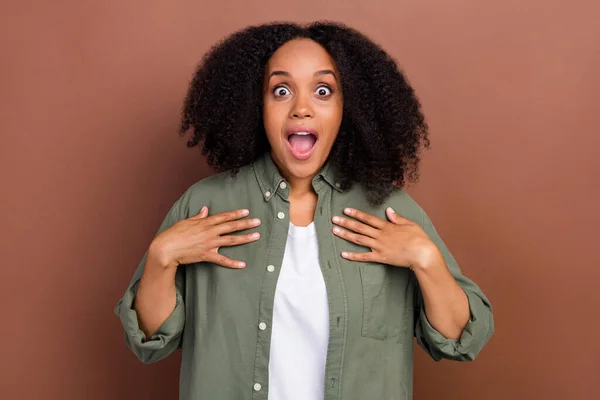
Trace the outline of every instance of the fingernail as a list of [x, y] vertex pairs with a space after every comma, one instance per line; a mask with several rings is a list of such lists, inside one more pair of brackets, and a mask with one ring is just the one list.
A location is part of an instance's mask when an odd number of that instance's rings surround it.
[[395, 214], [395, 211], [390, 207], [388, 207], [388, 211], [393, 214]]
[[245, 267], [245, 263], [244, 262], [240, 262], [239, 264], [238, 262], [238, 267], [241, 268]]
[[249, 214], [249, 210], [248, 209], [244, 209], [243, 211], [242, 209], [242, 214], [245, 215]]
[[332, 218], [333, 222], [337, 222], [335, 223], [339, 222], [340, 218], [336, 216]]
[[341, 253], [342, 257], [346, 258], [347, 256], [348, 258], [348, 253], [347, 252], [343, 252]]
[[201, 210], [201, 212], [204, 212], [205, 211], [207, 207], [205, 206], [203, 206]]
[[255, 239], [259, 237], [261, 235], [258, 233], [254, 233], [250, 236], [254, 239]]

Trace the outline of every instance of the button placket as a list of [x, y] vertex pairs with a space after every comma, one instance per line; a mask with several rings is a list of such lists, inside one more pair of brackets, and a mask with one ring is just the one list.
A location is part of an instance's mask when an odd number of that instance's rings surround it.
[[[338, 259], [328, 259], [323, 256], [332, 250], [338, 254], [333, 235], [327, 235], [319, 239], [319, 247], [320, 261], [329, 301], [329, 317], [333, 328], [330, 332], [330, 339], [327, 352], [325, 378], [326, 383], [325, 392], [325, 398], [340, 398], [340, 385], [341, 371], [339, 367], [344, 361], [344, 354], [341, 350], [345, 348], [347, 337], [347, 311], [348, 306], [346, 298], [344, 280]], [[330, 196], [319, 196], [319, 201], [317, 205], [319, 212], [319, 217], [314, 219], [318, 229], [325, 231], [331, 229], [332, 200]], [[330, 190], [325, 183], [320, 188]], [[338, 185], [334, 186], [339, 189]]]
[[[270, 324], [273, 316], [272, 302], [276, 286], [279, 267], [282, 262], [288, 230], [287, 221], [289, 214], [289, 204], [287, 200], [288, 184], [282, 185], [283, 180], [268, 188], [263, 188], [263, 194], [270, 203], [270, 218], [273, 223], [272, 230], [267, 239], [269, 244], [264, 258], [262, 262], [265, 267], [263, 283], [261, 289], [261, 297], [258, 308], [258, 318], [256, 322], [257, 332], [257, 343], [255, 356], [253, 385], [254, 399], [263, 399], [267, 392], [267, 387], [262, 388], [262, 382], [268, 382], [269, 351], [271, 336]], [[279, 191], [279, 196], [274, 195]]]

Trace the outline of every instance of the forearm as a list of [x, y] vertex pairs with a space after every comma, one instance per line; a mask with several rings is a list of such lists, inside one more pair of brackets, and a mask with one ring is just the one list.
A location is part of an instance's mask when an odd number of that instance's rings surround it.
[[176, 305], [176, 289], [175, 280], [176, 268], [172, 267], [165, 267], [151, 249], [148, 253], [143, 273], [141, 277], [133, 307], [137, 313], [139, 326], [148, 339], [164, 323], [174, 310]]
[[449, 339], [459, 339], [471, 316], [467, 295], [451, 274], [445, 263], [443, 258], [436, 249], [426, 262], [419, 265], [415, 265], [413, 269], [422, 292], [425, 310], [429, 322], [440, 334]]

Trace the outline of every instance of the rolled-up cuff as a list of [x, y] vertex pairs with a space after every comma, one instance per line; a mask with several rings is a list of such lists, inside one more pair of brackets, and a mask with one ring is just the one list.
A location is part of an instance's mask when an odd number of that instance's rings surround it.
[[128, 289], [115, 308], [115, 314], [119, 316], [125, 332], [126, 342], [128, 346], [137, 356], [142, 362], [147, 363], [155, 362], [169, 355], [179, 347], [179, 340], [184, 327], [185, 315], [185, 309], [183, 299], [178, 291], [176, 295], [176, 303], [175, 307], [169, 316], [151, 337], [147, 340], [146, 336], [139, 326], [137, 312], [132, 307], [137, 291], [139, 281]]
[[434, 360], [438, 361], [443, 358], [461, 361], [472, 361], [486, 344], [493, 332], [493, 323], [491, 310], [482, 300], [479, 296], [469, 291], [465, 291], [468, 299], [469, 307], [471, 316], [459, 339], [449, 339], [444, 336], [431, 325], [427, 318], [424, 305], [421, 307], [419, 319], [416, 329], [416, 333], [417, 339]]

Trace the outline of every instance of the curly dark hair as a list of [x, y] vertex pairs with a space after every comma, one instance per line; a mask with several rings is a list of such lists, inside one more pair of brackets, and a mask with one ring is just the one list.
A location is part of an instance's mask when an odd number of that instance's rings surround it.
[[340, 73], [343, 98], [343, 114], [340, 130], [328, 157], [341, 173], [340, 183], [344, 189], [357, 183], [363, 186], [370, 204], [381, 205], [390, 194], [394, 187], [403, 188], [407, 182], [417, 182], [421, 148], [429, 147], [428, 126], [422, 113], [420, 103], [394, 58], [362, 33], [341, 23], [325, 21], [318, 21], [304, 26], [294, 23], [280, 22], [251, 26], [234, 33], [213, 46], [202, 59], [194, 74], [183, 106], [180, 135], [185, 134], [191, 127], [193, 135], [186, 144], [191, 148], [203, 141], [202, 154], [206, 156], [208, 164], [218, 172], [229, 171], [234, 175], [243, 167], [251, 163], [270, 149], [262, 119], [262, 91], [266, 64], [275, 51], [286, 42], [298, 38], [308, 38], [318, 43], [331, 55]]

